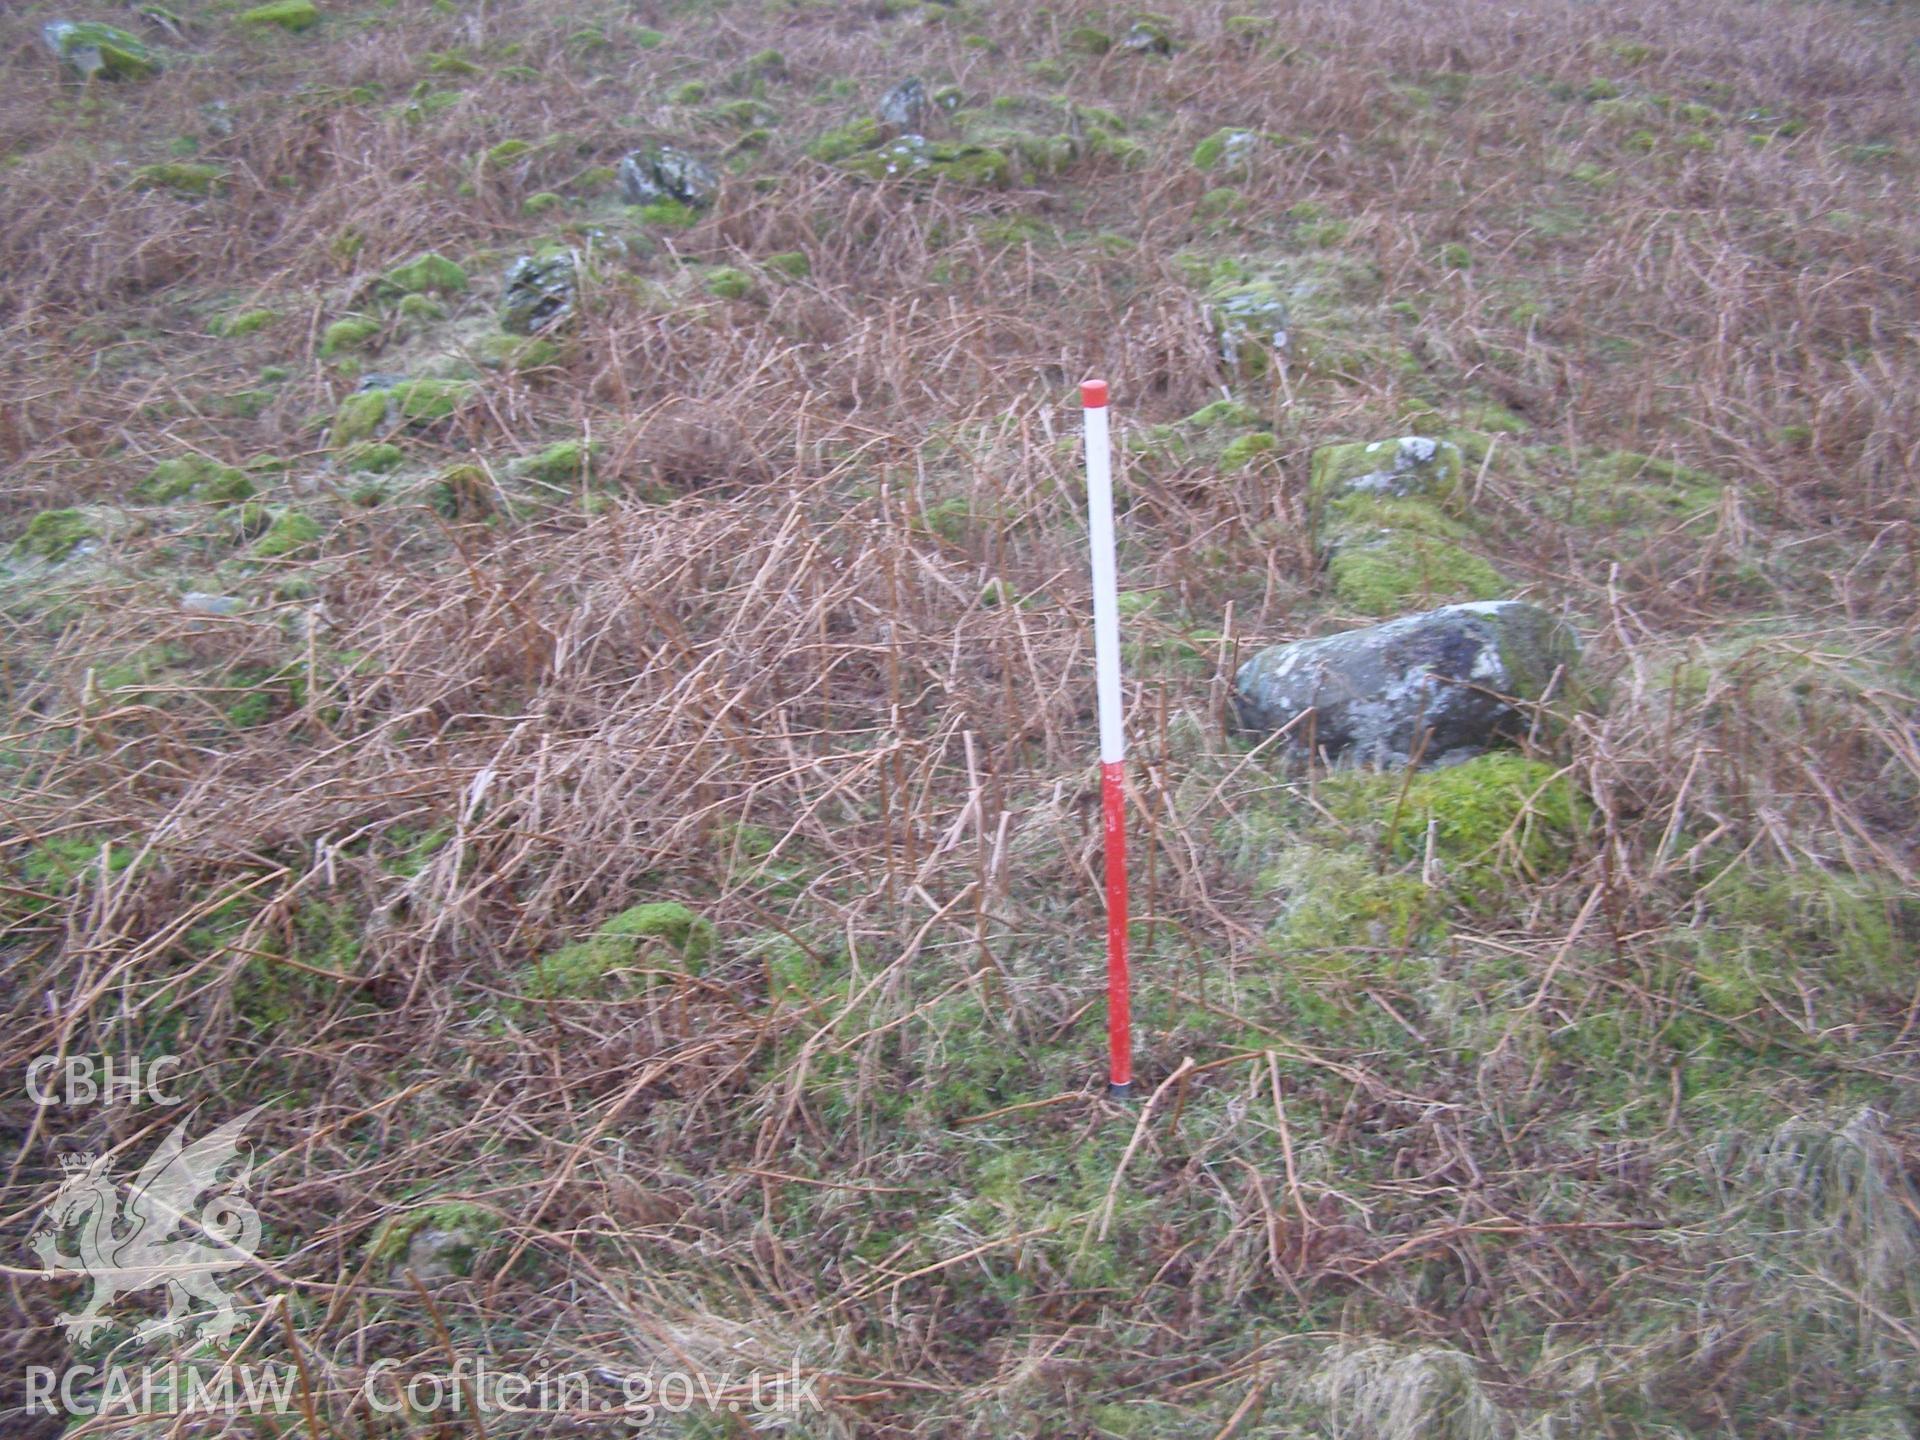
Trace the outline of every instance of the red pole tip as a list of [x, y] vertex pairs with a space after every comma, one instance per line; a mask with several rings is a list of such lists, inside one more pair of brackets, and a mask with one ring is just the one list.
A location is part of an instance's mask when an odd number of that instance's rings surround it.
[[1103, 380], [1089, 380], [1082, 383], [1081, 390], [1082, 401], [1085, 408], [1102, 408], [1107, 406], [1109, 397], [1108, 384]]

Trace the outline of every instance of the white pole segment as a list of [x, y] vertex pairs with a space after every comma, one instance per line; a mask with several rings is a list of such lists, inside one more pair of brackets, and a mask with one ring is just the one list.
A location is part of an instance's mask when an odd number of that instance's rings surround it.
[[1124, 747], [1116, 577], [1116, 558], [1109, 446], [1108, 410], [1104, 402], [1085, 409], [1089, 517], [1095, 626], [1097, 691], [1101, 761], [1116, 764], [1124, 759]]

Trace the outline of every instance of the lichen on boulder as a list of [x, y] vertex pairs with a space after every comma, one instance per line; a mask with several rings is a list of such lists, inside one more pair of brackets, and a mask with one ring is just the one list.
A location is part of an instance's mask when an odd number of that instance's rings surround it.
[[1459, 447], [1450, 441], [1423, 436], [1408, 436], [1393, 440], [1327, 446], [1315, 451], [1311, 462], [1310, 493], [1318, 505], [1333, 507], [1351, 495], [1417, 497], [1451, 509], [1458, 501], [1463, 461]]
[[1578, 642], [1568, 626], [1538, 607], [1514, 600], [1452, 605], [1339, 634], [1270, 647], [1245, 662], [1235, 676], [1234, 711], [1241, 728], [1257, 733], [1286, 732], [1285, 748], [1291, 753], [1388, 766], [1454, 762], [1526, 734], [1529, 721], [1517, 702], [1538, 701], [1578, 661]]
[[578, 262], [571, 248], [556, 246], [519, 258], [508, 272], [500, 318], [501, 329], [512, 335], [528, 336], [561, 327], [573, 314], [578, 292]]
[[671, 145], [653, 145], [630, 153], [621, 160], [619, 172], [622, 195], [628, 204], [643, 206], [670, 200], [695, 210], [705, 209], [713, 203], [719, 191], [719, 177], [712, 167], [694, 155]]
[[876, 113], [881, 122], [902, 132], [919, 133], [924, 131], [932, 114], [932, 103], [923, 81], [916, 77], [910, 77], [888, 91], [881, 99], [876, 109]]

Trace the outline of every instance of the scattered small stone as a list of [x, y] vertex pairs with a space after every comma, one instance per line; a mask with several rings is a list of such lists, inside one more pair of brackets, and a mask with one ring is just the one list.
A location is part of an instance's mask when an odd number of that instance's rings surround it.
[[572, 316], [577, 298], [578, 270], [576, 257], [570, 249], [555, 247], [517, 259], [507, 274], [500, 324], [508, 334], [529, 336], [560, 327]]
[[1270, 647], [1245, 662], [1236, 674], [1234, 706], [1240, 727], [1255, 732], [1288, 731], [1284, 744], [1295, 755], [1314, 754], [1388, 767], [1405, 765], [1416, 753], [1422, 766], [1451, 763], [1526, 734], [1529, 721], [1513, 702], [1537, 700], [1578, 660], [1578, 642], [1569, 627], [1540, 608], [1513, 600], [1453, 605], [1326, 637]]
[[719, 177], [710, 165], [694, 156], [673, 146], [659, 145], [632, 152], [622, 159], [619, 172], [623, 198], [630, 204], [647, 206], [668, 199], [696, 209], [704, 209], [712, 204], [718, 193]]
[[918, 134], [924, 131], [932, 113], [932, 105], [924, 83], [917, 77], [911, 77], [887, 92], [879, 102], [876, 112], [882, 122], [906, 133]]

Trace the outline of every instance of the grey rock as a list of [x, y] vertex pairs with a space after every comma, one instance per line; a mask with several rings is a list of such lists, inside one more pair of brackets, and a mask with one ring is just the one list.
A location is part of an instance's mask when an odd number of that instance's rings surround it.
[[360, 377], [355, 386], [354, 393], [362, 393], [390, 390], [406, 381], [409, 377], [403, 373], [371, 371]]
[[569, 249], [556, 247], [519, 258], [507, 273], [500, 325], [509, 334], [532, 335], [559, 327], [572, 316], [577, 298], [578, 270], [575, 254]]
[[718, 193], [719, 177], [712, 167], [696, 157], [673, 146], [659, 145], [632, 152], [620, 162], [620, 179], [623, 197], [631, 204], [644, 205], [669, 199], [699, 210], [711, 205]]
[[878, 103], [876, 114], [882, 122], [906, 133], [922, 134], [932, 113], [932, 103], [924, 84], [918, 77], [911, 77], [887, 92]]
[[1293, 724], [1285, 743], [1296, 755], [1307, 750], [1364, 764], [1400, 766], [1417, 751], [1422, 765], [1449, 764], [1526, 733], [1528, 720], [1509, 698], [1540, 700], [1557, 672], [1578, 662], [1578, 642], [1570, 629], [1544, 610], [1515, 600], [1462, 603], [1335, 635], [1272, 647], [1247, 660], [1236, 673], [1234, 708], [1242, 729], [1272, 733]]
[[201, 592], [189, 592], [181, 597], [181, 608], [191, 613], [213, 616], [229, 616], [241, 609], [243, 602], [237, 597]]

